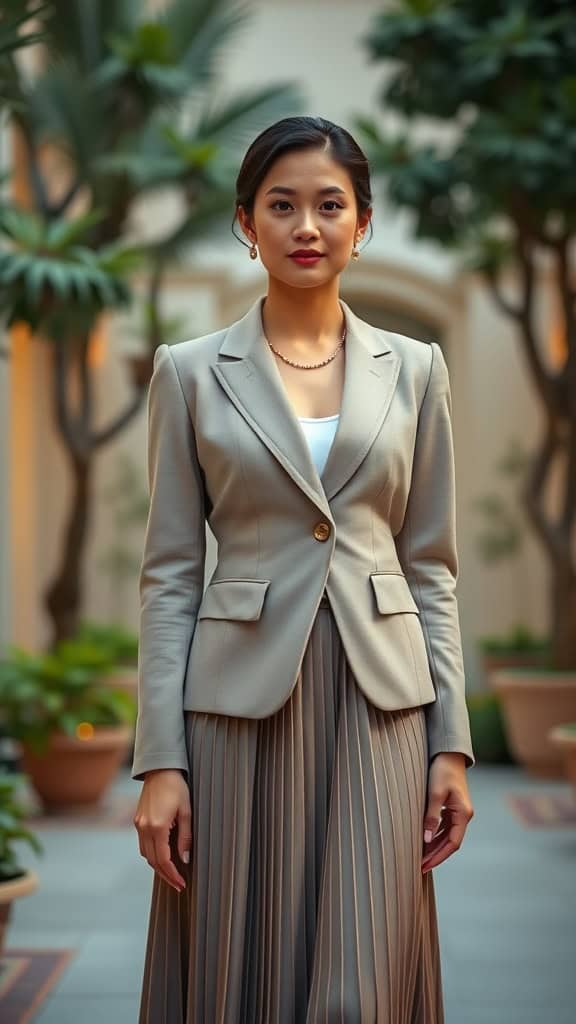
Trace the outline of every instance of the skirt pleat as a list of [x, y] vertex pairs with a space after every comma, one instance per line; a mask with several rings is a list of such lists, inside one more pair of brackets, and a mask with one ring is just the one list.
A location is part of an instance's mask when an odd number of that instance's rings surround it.
[[181, 895], [154, 875], [139, 1024], [444, 1024], [441, 969], [432, 871], [421, 875], [428, 766], [427, 736], [423, 706], [386, 712], [372, 705], [360, 690], [350, 670], [331, 608], [321, 605], [312, 628], [297, 683], [289, 699], [277, 713], [265, 719], [246, 719], [186, 711], [186, 738], [189, 756], [193, 835], [190, 865], [180, 863], [171, 833], [172, 854], [188, 885]]

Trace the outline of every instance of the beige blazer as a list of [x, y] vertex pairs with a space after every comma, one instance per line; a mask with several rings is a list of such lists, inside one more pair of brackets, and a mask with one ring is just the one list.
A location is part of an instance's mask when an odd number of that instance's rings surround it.
[[[320, 478], [263, 332], [260, 297], [243, 318], [226, 328], [200, 338], [157, 349], [148, 400], [150, 505], [140, 579], [139, 705], [132, 777], [160, 767], [187, 770], [183, 709], [254, 718], [269, 716], [282, 706], [293, 690], [322, 593], [326, 589], [352, 672], [368, 699], [385, 710], [425, 705], [430, 760], [439, 751], [462, 751], [468, 768], [475, 763], [471, 743], [455, 585], [458, 571], [455, 522], [455, 485], [449, 378], [441, 347], [371, 327], [341, 302], [347, 323], [345, 381], [338, 430]], [[217, 540], [217, 567], [205, 586], [206, 519]]]

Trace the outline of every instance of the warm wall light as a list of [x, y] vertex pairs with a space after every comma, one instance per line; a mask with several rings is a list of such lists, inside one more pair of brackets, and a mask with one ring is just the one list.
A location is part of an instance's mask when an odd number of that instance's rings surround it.
[[549, 336], [549, 355], [554, 369], [560, 369], [565, 363], [568, 353], [564, 320], [561, 314], [557, 314], [554, 318], [551, 330]]
[[91, 369], [100, 369], [104, 364], [106, 359], [107, 345], [106, 317], [102, 316], [91, 334], [88, 356], [88, 362]]

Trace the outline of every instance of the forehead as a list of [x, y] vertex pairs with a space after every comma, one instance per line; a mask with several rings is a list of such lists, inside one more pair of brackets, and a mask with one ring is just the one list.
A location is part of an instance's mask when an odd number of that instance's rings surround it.
[[341, 190], [348, 195], [353, 195], [353, 187], [347, 171], [325, 151], [315, 149], [294, 150], [281, 156], [271, 165], [258, 190], [261, 197], [265, 197], [267, 192], [275, 187], [292, 189], [301, 194], [314, 194], [332, 186]]

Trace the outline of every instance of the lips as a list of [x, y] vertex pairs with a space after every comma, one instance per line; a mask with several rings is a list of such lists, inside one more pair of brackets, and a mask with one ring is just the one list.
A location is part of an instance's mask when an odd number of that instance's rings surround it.
[[300, 250], [290, 254], [289, 258], [296, 264], [302, 267], [311, 267], [316, 265], [325, 255], [313, 250]]

